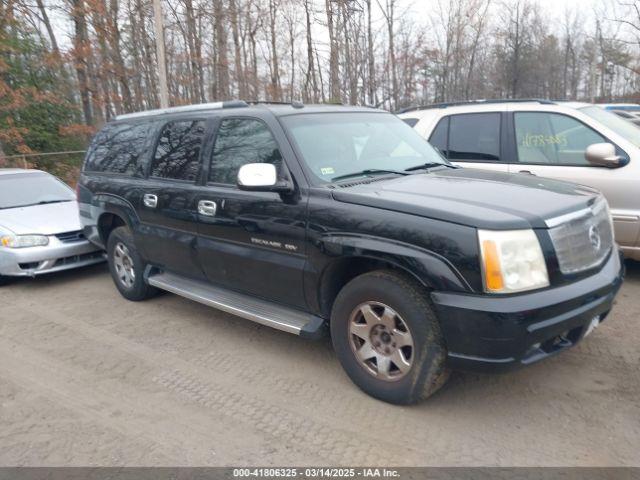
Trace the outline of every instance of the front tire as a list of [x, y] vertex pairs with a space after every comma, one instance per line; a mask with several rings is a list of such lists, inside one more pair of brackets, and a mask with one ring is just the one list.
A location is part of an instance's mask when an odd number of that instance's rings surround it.
[[144, 279], [145, 264], [135, 247], [131, 231], [126, 227], [118, 227], [111, 232], [107, 242], [107, 251], [109, 268], [114, 282], [121, 295], [127, 299], [133, 301], [141, 301], [149, 298], [153, 296], [157, 293], [157, 289], [148, 285]]
[[5, 276], [0, 275], [0, 287], [7, 285], [11, 281], [11, 277]]
[[340, 291], [332, 309], [331, 320], [331, 332], [333, 345], [343, 367], [353, 382], [365, 392], [374, 397], [393, 404], [411, 404], [426, 398], [436, 392], [448, 380], [449, 372], [445, 365], [446, 359], [446, 350], [438, 321], [424, 289], [411, 279], [391, 271], [381, 270], [360, 275], [351, 281]]

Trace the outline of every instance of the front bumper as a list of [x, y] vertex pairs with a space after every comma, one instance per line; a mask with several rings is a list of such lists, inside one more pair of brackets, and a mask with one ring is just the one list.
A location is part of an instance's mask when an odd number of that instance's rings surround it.
[[431, 294], [438, 314], [449, 353], [448, 362], [452, 369], [479, 371], [502, 371], [541, 360], [574, 345], [584, 337], [592, 320], [597, 317], [602, 321], [612, 308], [614, 298], [623, 282], [624, 266], [619, 252], [614, 251], [598, 273], [574, 283], [547, 290], [517, 295], [503, 296], [477, 295], [437, 292]]
[[0, 248], [0, 276], [12, 276], [33, 277], [38, 275], [81, 267], [103, 262], [104, 258], [102, 251], [88, 241], [83, 240], [66, 243], [51, 235], [47, 246], [14, 249]]

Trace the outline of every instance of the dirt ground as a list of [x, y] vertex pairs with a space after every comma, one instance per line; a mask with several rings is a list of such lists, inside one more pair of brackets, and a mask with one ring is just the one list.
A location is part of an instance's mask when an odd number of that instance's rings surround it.
[[455, 373], [447, 387], [426, 402], [412, 407], [391, 406], [375, 400], [357, 390], [342, 371], [328, 341], [308, 341], [237, 318], [169, 294], [141, 303], [129, 303], [118, 295], [104, 265], [34, 280], [20, 280], [0, 289], [0, 465], [59, 466], [313, 465], [566, 466], [605, 466], [640, 465], [640, 264], [628, 263], [628, 277], [611, 316], [595, 333], [569, 352], [517, 372], [498, 376]]

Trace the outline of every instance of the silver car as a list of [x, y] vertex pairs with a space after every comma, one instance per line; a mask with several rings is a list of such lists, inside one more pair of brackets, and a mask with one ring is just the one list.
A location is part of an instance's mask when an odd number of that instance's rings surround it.
[[34, 276], [98, 263], [104, 261], [103, 253], [84, 238], [79, 220], [77, 204], [73, 190], [54, 176], [38, 170], [0, 169], [0, 284], [4, 277], [21, 276]]
[[598, 106], [583, 103], [536, 100], [512, 100], [508, 101], [486, 101], [440, 104], [409, 109], [399, 116], [444, 153], [449, 160], [461, 166], [545, 177], [583, 184], [601, 190], [610, 205], [615, 231], [615, 239], [627, 257], [640, 262], [640, 129], [632, 124]]

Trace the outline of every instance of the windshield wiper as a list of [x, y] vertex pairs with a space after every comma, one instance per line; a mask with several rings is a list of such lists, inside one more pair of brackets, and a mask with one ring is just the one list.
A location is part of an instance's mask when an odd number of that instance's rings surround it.
[[331, 181], [335, 181], [359, 176], [367, 176], [367, 175], [383, 173], [402, 175], [405, 176], [410, 174], [405, 171], [402, 171], [386, 169], [366, 169], [361, 171], [337, 176], [332, 178]]
[[64, 200], [46, 200], [35, 203], [29, 204], [10, 206], [6, 207], [2, 207], [1, 209], [22, 208], [41, 205], [59, 203], [70, 202], [73, 200], [71, 199], [68, 199]]
[[57, 203], [61, 203], [73, 201], [70, 199], [59, 199], [57, 200], [47, 200], [41, 201], [33, 205], [40, 205]]
[[446, 163], [438, 162], [428, 162], [426, 163], [407, 168], [403, 171], [407, 172], [424, 169], [426, 169], [439, 166], [444, 166], [449, 168], [453, 168], [455, 169], [460, 167]]

